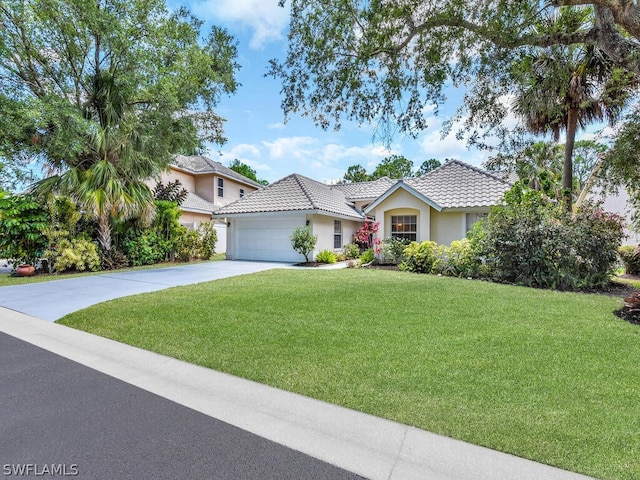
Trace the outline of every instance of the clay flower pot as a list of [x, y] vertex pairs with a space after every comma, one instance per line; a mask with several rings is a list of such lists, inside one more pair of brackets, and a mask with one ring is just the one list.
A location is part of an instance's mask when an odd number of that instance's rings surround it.
[[15, 272], [16, 276], [22, 277], [31, 276], [35, 273], [35, 267], [32, 265], [26, 264], [22, 264], [17, 267]]

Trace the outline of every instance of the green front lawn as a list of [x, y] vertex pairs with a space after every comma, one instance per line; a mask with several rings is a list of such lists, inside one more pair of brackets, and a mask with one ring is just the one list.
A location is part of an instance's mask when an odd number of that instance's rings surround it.
[[640, 479], [640, 329], [615, 317], [611, 312], [621, 306], [620, 299], [606, 296], [555, 292], [443, 277], [356, 268], [352, 270], [277, 270], [120, 299], [67, 316], [61, 323], [218, 370], [545, 463], [606, 479]]

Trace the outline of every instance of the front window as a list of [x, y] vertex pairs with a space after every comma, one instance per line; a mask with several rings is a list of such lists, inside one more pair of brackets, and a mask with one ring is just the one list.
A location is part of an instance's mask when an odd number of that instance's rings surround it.
[[221, 199], [224, 195], [224, 181], [222, 178], [218, 178], [218, 182], [217, 180], [218, 186], [218, 197], [221, 197]]
[[466, 216], [466, 231], [468, 232], [473, 226], [476, 222], [487, 218], [488, 215], [485, 213], [467, 213]]
[[342, 225], [340, 220], [334, 220], [334, 248], [337, 249], [342, 248]]
[[405, 239], [411, 241], [417, 241], [417, 215], [400, 215], [400, 216], [391, 216], [391, 237]]

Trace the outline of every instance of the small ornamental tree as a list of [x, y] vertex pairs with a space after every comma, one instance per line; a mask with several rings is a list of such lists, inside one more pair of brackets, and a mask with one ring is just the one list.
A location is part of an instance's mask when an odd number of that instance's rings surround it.
[[378, 233], [379, 226], [379, 222], [365, 221], [362, 227], [355, 232], [353, 242], [363, 251], [373, 248], [375, 254], [381, 253], [382, 243], [378, 238], [374, 238], [374, 234]]
[[314, 249], [318, 239], [318, 235], [312, 235], [311, 230], [309, 226], [302, 227], [298, 226], [290, 237], [293, 249], [304, 256], [306, 262], [309, 262], [308, 254]]

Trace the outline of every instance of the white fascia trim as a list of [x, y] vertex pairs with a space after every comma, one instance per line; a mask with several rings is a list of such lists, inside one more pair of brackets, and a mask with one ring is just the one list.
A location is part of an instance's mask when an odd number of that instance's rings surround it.
[[257, 217], [274, 216], [279, 217], [285, 216], [316, 215], [321, 215], [336, 218], [354, 221], [364, 221], [364, 217], [357, 217], [329, 212], [322, 210], [316, 209], [314, 210], [298, 210], [276, 211], [261, 212], [239, 213], [213, 214], [213, 218], [246, 218]]
[[364, 211], [365, 215], [369, 213], [399, 189], [403, 189], [416, 197], [439, 212], [444, 208], [442, 207], [401, 180], [400, 180], [391, 187], [382, 195], [367, 207]]

